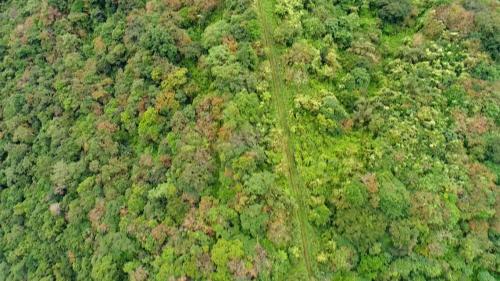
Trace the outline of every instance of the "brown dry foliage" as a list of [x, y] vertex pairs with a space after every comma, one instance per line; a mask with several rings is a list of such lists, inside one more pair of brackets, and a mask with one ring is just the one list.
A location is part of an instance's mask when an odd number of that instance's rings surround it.
[[111, 134], [117, 131], [118, 129], [118, 127], [114, 124], [107, 120], [103, 120], [105, 121], [102, 121], [97, 124], [97, 128], [99, 131]]
[[151, 234], [153, 238], [161, 244], [165, 241], [170, 232], [168, 227], [167, 226], [163, 224], [160, 224], [158, 225], [152, 229]]
[[207, 224], [206, 220], [206, 216], [211, 208], [213, 207], [214, 203], [211, 198], [206, 197], [202, 197], [200, 202], [198, 208], [192, 207], [184, 219], [182, 226], [187, 229], [191, 231], [201, 231], [208, 235], [212, 236], [214, 233], [213, 229]]
[[470, 33], [474, 27], [474, 14], [471, 12], [464, 9], [461, 5], [455, 3], [450, 5], [441, 7], [436, 10], [436, 15], [437, 19], [441, 20], [450, 31], [458, 32], [463, 35], [466, 35]]
[[238, 279], [236, 280], [250, 280], [255, 278], [259, 275], [258, 274], [254, 266], [253, 265], [248, 267], [247, 266], [244, 261], [240, 260], [231, 260], [228, 264], [229, 269], [232, 274]]
[[61, 210], [60, 203], [54, 203], [50, 205], [49, 208], [50, 213], [54, 216], [57, 216], [61, 214]]
[[201, 12], [205, 13], [210, 12], [214, 10], [219, 6], [220, 2], [220, 0], [193, 0], [195, 6], [201, 10]]
[[369, 40], [367, 39], [361, 38], [361, 39], [354, 41], [352, 45], [348, 50], [350, 52], [357, 55], [367, 58], [371, 63], [375, 64], [379, 63], [380, 59], [380, 55], [379, 55], [375, 45]]
[[367, 173], [369, 174], [364, 175], [361, 179], [363, 183], [367, 188], [367, 190], [371, 193], [376, 193], [378, 190], [378, 185], [376, 175], [372, 173]]
[[488, 132], [491, 127], [490, 121], [485, 117], [480, 115], [476, 115], [472, 117], [468, 117], [465, 113], [459, 110], [454, 110], [456, 111], [451, 112], [456, 124], [457, 131], [463, 134], [468, 137], [471, 137], [475, 135], [481, 135]]
[[141, 155], [140, 158], [139, 162], [140, 166], [145, 167], [152, 167], [154, 164], [153, 158], [151, 154], [145, 153]]
[[348, 118], [348, 119], [343, 120], [341, 124], [342, 127], [344, 131], [349, 132], [351, 131], [354, 125], [354, 120], [352, 118]]
[[487, 132], [489, 130], [490, 126], [488, 119], [483, 116], [475, 116], [473, 117], [468, 119], [467, 122], [468, 133], [479, 134], [483, 134]]
[[433, 222], [440, 223], [442, 220], [442, 214], [440, 213], [441, 209], [440, 207], [441, 203], [438, 197], [434, 193], [424, 191], [420, 191], [415, 193], [412, 199], [411, 203], [410, 212], [413, 216], [429, 223]]
[[70, 263], [73, 264], [76, 262], [76, 256], [74, 252], [69, 250], [68, 252], [67, 250], [67, 256]]
[[281, 210], [274, 213], [271, 217], [268, 223], [267, 234], [268, 239], [274, 243], [279, 245], [281, 244], [285, 244], [289, 242], [291, 238], [289, 234], [290, 230], [287, 223], [290, 219], [288, 215], [282, 210]]
[[183, 2], [185, 1], [179, 0], [164, 0], [164, 3], [170, 8], [174, 11], [178, 11], [183, 5]]
[[161, 155], [159, 159], [162, 164], [163, 164], [163, 166], [167, 168], [171, 167], [172, 163], [172, 159], [170, 155], [168, 155], [164, 154], [166, 155]]
[[188, 50], [189, 52], [189, 47], [192, 45], [193, 41], [192, 39], [186, 31], [181, 29], [175, 29], [173, 35], [175, 43], [179, 50], [182, 54], [187, 54]]
[[222, 113], [223, 109], [224, 99], [215, 95], [214, 97], [209, 97], [205, 99], [198, 105], [196, 109], [197, 119], [196, 127], [198, 132], [199, 132], [209, 140], [214, 140], [217, 136], [219, 129], [220, 125], [220, 121], [222, 117]]
[[12, 34], [10, 41], [13, 42], [20, 42], [23, 44], [27, 44], [28, 42], [28, 31], [33, 27], [35, 19], [31, 16], [27, 17], [25, 21], [17, 26]]
[[209, 254], [208, 253], [204, 253], [200, 255], [197, 260], [197, 267], [205, 272], [212, 272], [214, 269], [214, 265]]
[[168, 111], [174, 112], [178, 109], [180, 105], [178, 101], [175, 98], [175, 93], [168, 91], [169, 92], [164, 92], [159, 95], [156, 99], [155, 108], [158, 112], [161, 112], [165, 110], [170, 110]]
[[134, 271], [130, 273], [130, 277], [131, 281], [143, 281], [147, 280], [148, 276], [148, 274], [146, 270], [141, 266], [138, 266]]
[[477, 219], [479, 220], [473, 220], [469, 221], [469, 225], [471, 232], [480, 237], [487, 240], [488, 238], [489, 223], [485, 220], [481, 220]]
[[149, 98], [147, 97], [143, 97], [139, 102], [137, 107], [138, 109], [139, 114], [141, 114], [145, 112], [148, 108], [149, 104]]
[[105, 205], [104, 200], [99, 200], [98, 202], [97, 200], [95, 207], [89, 212], [88, 217], [91, 223], [92, 227], [96, 230], [100, 232], [104, 232], [106, 231], [108, 227], [104, 224], [100, 222], [100, 221], [103, 216], [105, 212]]
[[234, 37], [232, 36], [225, 36], [223, 39], [223, 44], [225, 44], [232, 53], [236, 53], [236, 52], [238, 48], [238, 44]]
[[100, 36], [99, 36], [95, 38], [93, 42], [94, 50], [97, 54], [101, 54], [105, 52], [106, 48], [105, 42], [104, 42], [102, 37]]

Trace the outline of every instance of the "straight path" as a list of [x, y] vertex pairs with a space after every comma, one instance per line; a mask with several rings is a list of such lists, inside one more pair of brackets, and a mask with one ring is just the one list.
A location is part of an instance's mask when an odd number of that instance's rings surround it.
[[272, 95], [276, 110], [278, 123], [283, 135], [282, 143], [282, 147], [286, 163], [286, 177], [296, 203], [297, 207], [294, 211], [294, 215], [298, 222], [303, 258], [304, 263], [307, 271], [308, 280], [315, 280], [314, 267], [313, 260], [311, 256], [311, 236], [308, 231], [309, 227], [307, 216], [307, 207], [304, 200], [306, 195], [296, 164], [293, 143], [293, 139], [288, 122], [288, 115], [291, 109], [291, 103], [290, 98], [287, 94], [289, 89], [285, 85], [283, 75], [283, 69], [279, 54], [274, 42], [273, 35], [273, 0], [256, 0], [256, 7], [261, 28], [262, 34], [262, 39], [270, 65], [271, 76], [269, 78]]

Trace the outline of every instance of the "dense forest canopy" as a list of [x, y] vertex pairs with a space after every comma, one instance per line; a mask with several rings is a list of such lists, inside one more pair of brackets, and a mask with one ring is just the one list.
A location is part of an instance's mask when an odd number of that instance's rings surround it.
[[349, 281], [392, 280], [492, 281], [500, 279], [500, 216], [500, 2], [493, 0], [6, 0], [0, 2], [0, 281], [113, 280], [214, 280], [345, 280]]

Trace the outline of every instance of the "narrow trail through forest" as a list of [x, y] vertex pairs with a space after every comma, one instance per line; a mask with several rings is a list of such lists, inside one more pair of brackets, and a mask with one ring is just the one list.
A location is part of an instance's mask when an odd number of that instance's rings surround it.
[[312, 257], [311, 237], [308, 233], [309, 228], [308, 224], [305, 200], [305, 192], [296, 164], [295, 155], [293, 145], [293, 139], [288, 122], [288, 114], [291, 109], [291, 103], [288, 94], [288, 87], [286, 87], [283, 76], [283, 68], [280, 62], [279, 53], [275, 45], [273, 37], [273, 0], [255, 0], [259, 20], [262, 32], [262, 39], [270, 65], [271, 76], [269, 78], [270, 85], [277, 116], [278, 124], [282, 132], [283, 138], [281, 142], [286, 163], [286, 175], [288, 183], [297, 206], [294, 214], [298, 222], [303, 258], [304, 263], [307, 271], [308, 280], [315, 280], [314, 266]]

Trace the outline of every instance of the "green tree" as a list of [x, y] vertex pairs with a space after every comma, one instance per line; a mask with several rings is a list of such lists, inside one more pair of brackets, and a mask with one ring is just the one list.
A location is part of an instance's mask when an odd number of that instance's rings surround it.
[[399, 23], [403, 21], [410, 13], [412, 8], [411, 1], [409, 0], [396, 1], [384, 0], [375, 0], [370, 3], [379, 9], [379, 15], [381, 19], [388, 23]]
[[497, 13], [493, 11], [485, 11], [477, 14], [475, 18], [475, 23], [478, 34], [479, 33], [483, 46], [491, 55], [497, 61], [500, 56], [500, 20]]
[[150, 108], [144, 112], [141, 117], [139, 122], [138, 131], [138, 135], [142, 138], [140, 139], [146, 143], [150, 141], [157, 142], [159, 141], [161, 131], [160, 126], [160, 118], [154, 108]]
[[149, 50], [154, 54], [163, 57], [167, 58], [171, 61], [176, 61], [178, 58], [178, 51], [174, 41], [172, 37], [167, 28], [158, 26], [154, 26], [147, 29], [140, 38], [140, 42], [143, 47]]

